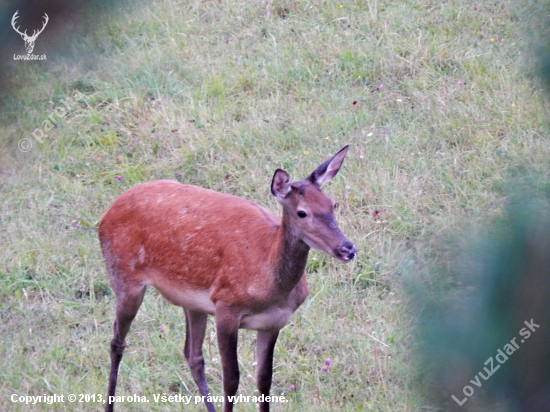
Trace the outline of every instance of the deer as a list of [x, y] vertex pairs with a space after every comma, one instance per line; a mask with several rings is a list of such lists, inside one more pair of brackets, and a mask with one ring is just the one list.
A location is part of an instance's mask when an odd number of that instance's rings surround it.
[[[336, 202], [321, 191], [321, 187], [337, 174], [348, 150], [346, 146], [334, 156], [320, 165], [305, 179], [293, 183], [287, 171], [276, 169], [271, 182], [271, 193], [282, 207], [282, 218], [278, 219], [271, 211], [244, 198], [170, 180], [160, 180], [139, 184], [120, 195], [100, 219], [98, 233], [102, 252], [115, 296], [115, 318], [110, 346], [110, 370], [105, 411], [113, 411], [119, 367], [126, 344], [125, 338], [142, 302], [147, 286], [154, 286], [170, 303], [183, 308], [186, 327], [183, 353], [208, 412], [216, 412], [205, 377], [205, 363], [202, 351], [208, 316], [213, 315], [222, 368], [223, 411], [231, 412], [239, 383], [239, 370], [237, 354], [238, 330], [245, 329], [257, 331], [256, 348], [256, 385], [261, 399], [268, 399], [272, 383], [274, 347], [280, 331], [308, 295], [305, 270], [310, 248], [324, 252], [341, 262], [349, 262], [356, 256], [356, 248], [343, 234], [336, 223], [335, 212]], [[269, 402], [259, 402], [260, 412], [269, 411]]]
[[19, 11], [17, 10], [13, 16], [11, 23], [13, 28], [17, 33], [21, 35], [22, 38], [25, 42], [25, 47], [28, 54], [32, 53], [34, 48], [36, 39], [42, 32], [46, 26], [49, 20], [48, 16], [45, 12], [43, 17], [45, 20], [41, 29], [39, 30], [33, 30], [33, 35], [29, 37], [26, 33], [26, 29], [23, 33], [19, 29], [20, 26], [15, 26]]

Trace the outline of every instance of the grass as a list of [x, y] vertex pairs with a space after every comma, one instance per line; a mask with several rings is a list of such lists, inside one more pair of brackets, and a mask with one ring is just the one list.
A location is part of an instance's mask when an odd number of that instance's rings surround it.
[[[402, 268], [446, 254], [442, 239], [466, 222], [476, 222], [501, 213], [507, 177], [520, 166], [547, 177], [549, 172], [548, 106], [534, 77], [528, 39], [521, 28], [529, 24], [529, 8], [510, 1], [473, 3], [462, 1], [307, 1], [161, 1], [124, 3], [117, 13], [104, 15], [88, 36], [78, 34], [67, 51], [49, 50], [47, 63], [21, 62], [11, 74], [12, 92], [5, 97], [1, 116], [0, 193], [0, 358], [7, 359], [0, 378], [0, 406], [5, 410], [98, 410], [96, 403], [26, 406], [10, 402], [11, 394], [105, 394], [114, 303], [98, 244], [96, 226], [101, 215], [122, 191], [145, 180], [168, 178], [242, 196], [280, 212], [268, 189], [273, 171], [280, 166], [298, 180], [347, 143], [352, 146], [339, 176], [324, 189], [339, 203], [340, 228], [359, 248], [357, 260], [345, 266], [314, 252], [308, 264], [309, 297], [282, 332], [276, 347], [273, 393], [288, 395], [290, 403], [273, 405], [275, 411], [364, 410], [401, 411], [430, 410], [430, 400], [413, 381], [414, 315], [406, 304], [401, 284]], [[131, 330], [119, 378], [118, 394], [198, 394], [182, 355], [185, 323], [181, 311], [150, 290]], [[242, 330], [239, 343], [241, 375], [239, 394], [254, 394], [254, 334]], [[211, 322], [205, 342], [208, 381], [213, 394], [221, 395], [221, 369]], [[41, 144], [31, 134], [77, 90], [86, 96], [60, 119]], [[202, 404], [194, 407], [162, 403], [118, 405], [118, 410], [203, 410]], [[27, 153], [18, 150], [18, 142], [26, 137], [33, 146]], [[333, 361], [328, 373], [321, 370], [327, 357]], [[255, 411], [255, 404], [243, 404], [238, 410]]]

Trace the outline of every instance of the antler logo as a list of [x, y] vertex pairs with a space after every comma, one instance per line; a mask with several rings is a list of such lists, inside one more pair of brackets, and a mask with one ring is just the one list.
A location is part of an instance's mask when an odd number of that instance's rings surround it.
[[25, 46], [28, 54], [31, 54], [33, 51], [36, 39], [46, 26], [49, 20], [48, 14], [44, 13], [44, 18], [45, 20], [41, 29], [39, 30], [34, 30], [32, 36], [28, 36], [25, 29], [24, 33], [19, 30], [19, 26], [15, 26], [18, 15], [18, 11], [16, 11], [12, 19], [11, 23], [13, 28], [17, 33], [21, 35], [22, 38], [25, 42]]

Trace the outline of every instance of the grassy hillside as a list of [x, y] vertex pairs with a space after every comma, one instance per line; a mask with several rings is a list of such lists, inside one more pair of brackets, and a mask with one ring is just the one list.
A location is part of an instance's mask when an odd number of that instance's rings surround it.
[[[341, 172], [324, 190], [340, 204], [338, 219], [342, 230], [360, 251], [355, 261], [345, 266], [314, 251], [307, 266], [310, 296], [281, 333], [275, 353], [273, 394], [286, 394], [290, 403], [273, 405], [275, 411], [373, 410], [409, 411], [430, 409], [430, 402], [412, 382], [416, 367], [412, 359], [414, 314], [406, 307], [401, 287], [402, 268], [417, 264], [418, 251], [428, 260], [446, 252], [440, 239], [466, 221], [474, 222], [500, 213], [509, 172], [523, 167], [547, 177], [549, 172], [548, 108], [533, 77], [532, 61], [524, 29], [530, 15], [513, 2], [421, 1], [187, 1], [126, 2], [116, 14], [103, 15], [92, 34], [75, 36], [67, 50], [47, 50], [48, 62], [17, 62], [10, 81], [16, 86], [3, 102], [1, 117], [0, 191], [0, 358], [5, 359], [0, 381], [0, 407], [4, 410], [54, 410], [52, 405], [24, 406], [10, 402], [11, 394], [106, 394], [114, 300], [100, 253], [96, 229], [99, 218], [119, 194], [136, 183], [165, 177], [245, 197], [278, 213], [280, 209], [268, 190], [274, 169], [281, 167], [298, 180], [346, 144], [351, 147]], [[198, 394], [182, 355], [184, 322], [182, 310], [167, 303], [151, 288], [131, 329], [119, 379], [118, 394]], [[239, 343], [241, 378], [239, 394], [254, 394], [255, 334], [242, 330]], [[204, 346], [211, 393], [221, 395], [221, 368], [211, 321]], [[194, 407], [162, 403], [119, 405], [118, 410], [203, 410], [202, 404]], [[98, 410], [94, 403], [65, 404], [55, 410]], [[256, 405], [244, 403], [238, 410], [254, 411]], [[321, 370], [327, 357], [333, 361], [327, 372]], [[56, 121], [50, 130], [47, 117]]]

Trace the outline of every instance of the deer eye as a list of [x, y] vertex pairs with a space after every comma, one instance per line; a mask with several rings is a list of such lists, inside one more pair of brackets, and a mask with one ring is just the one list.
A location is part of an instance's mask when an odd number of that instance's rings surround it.
[[304, 211], [298, 211], [297, 213], [298, 217], [303, 218], [305, 218], [307, 215], [308, 214]]

